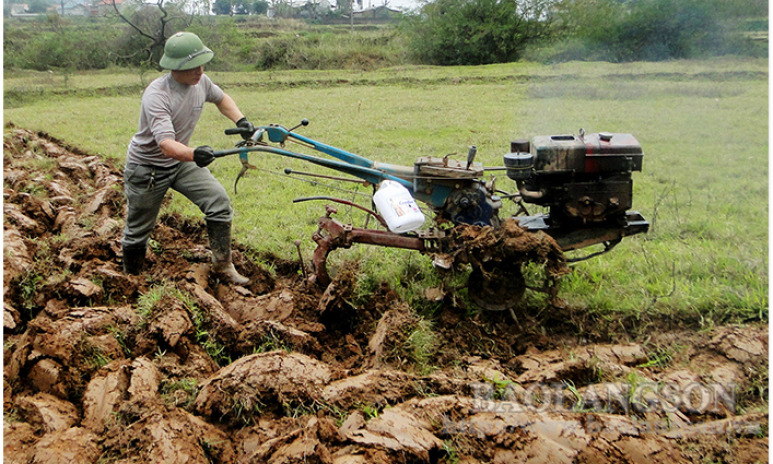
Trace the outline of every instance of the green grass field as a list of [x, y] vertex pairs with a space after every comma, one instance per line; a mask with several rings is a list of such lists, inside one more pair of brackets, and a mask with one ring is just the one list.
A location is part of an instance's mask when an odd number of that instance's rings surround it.
[[[410, 166], [418, 156], [465, 155], [468, 145], [478, 146], [478, 160], [489, 166], [500, 166], [511, 139], [563, 133], [610, 131], [634, 133], [645, 151], [643, 172], [634, 174], [634, 207], [651, 222], [650, 234], [627, 239], [609, 254], [575, 265], [573, 274], [561, 280], [561, 295], [570, 303], [610, 321], [620, 317], [640, 319], [642, 334], [653, 320], [679, 320], [705, 328], [718, 323], [768, 320], [768, 64], [767, 60], [725, 60], [614, 64], [602, 63], [567, 63], [553, 66], [522, 63], [473, 67], [401, 67], [369, 72], [333, 71], [211, 73], [255, 124], [279, 123], [288, 127], [307, 117], [312, 123], [301, 131], [307, 136], [378, 161]], [[5, 105], [4, 120], [29, 129], [42, 130], [92, 152], [121, 159], [136, 127], [141, 90], [156, 73], [141, 74], [117, 70], [68, 76], [28, 72], [4, 76]], [[234, 195], [236, 239], [257, 249], [295, 258], [294, 239], [302, 239], [305, 254], [309, 257], [314, 245], [310, 237], [325, 206], [322, 202], [291, 203], [294, 198], [321, 195], [337, 196], [368, 205], [370, 198], [290, 179], [281, 172], [285, 168], [336, 174], [289, 159], [253, 154], [250, 160], [262, 169], [250, 172], [240, 183], [238, 195]], [[407, 252], [361, 246], [331, 255], [331, 266], [345, 259], [363, 259], [362, 294], [377, 280], [386, 280], [409, 298], [438, 281], [427, 258]], [[191, 143], [228, 149], [237, 141], [222, 134], [229, 124], [212, 105], [205, 112]], [[240, 165], [236, 158], [217, 160], [210, 168], [230, 191]], [[341, 206], [338, 219], [362, 227], [363, 215]], [[171, 208], [184, 214], [199, 215], [187, 202], [176, 198]], [[501, 174], [498, 188], [515, 190], [514, 183]], [[359, 193], [370, 194], [370, 190], [360, 186]]]

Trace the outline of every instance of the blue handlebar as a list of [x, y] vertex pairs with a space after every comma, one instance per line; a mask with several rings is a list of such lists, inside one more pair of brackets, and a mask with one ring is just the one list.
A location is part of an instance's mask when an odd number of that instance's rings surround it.
[[258, 126], [252, 139], [259, 140], [265, 133], [271, 143], [284, 144], [288, 139], [292, 139], [310, 148], [334, 157], [339, 161], [304, 154], [265, 145], [246, 146], [232, 149], [222, 150], [213, 152], [215, 157], [221, 157], [238, 153], [243, 161], [247, 161], [247, 152], [264, 152], [303, 160], [357, 177], [376, 185], [383, 180], [394, 180], [413, 192], [413, 182], [398, 176], [412, 173], [412, 168], [403, 166], [379, 165], [371, 160], [335, 147], [328, 145], [290, 131], [279, 125]]

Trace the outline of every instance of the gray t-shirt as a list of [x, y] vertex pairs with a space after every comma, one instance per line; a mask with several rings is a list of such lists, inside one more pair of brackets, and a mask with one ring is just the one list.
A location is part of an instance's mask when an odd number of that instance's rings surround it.
[[139, 129], [129, 143], [127, 154], [127, 163], [170, 167], [180, 162], [163, 155], [159, 143], [166, 139], [173, 139], [187, 146], [201, 114], [205, 102], [220, 103], [224, 95], [222, 89], [211, 81], [206, 74], [202, 76], [198, 84], [190, 86], [177, 83], [170, 73], [151, 82], [143, 93], [139, 122]]

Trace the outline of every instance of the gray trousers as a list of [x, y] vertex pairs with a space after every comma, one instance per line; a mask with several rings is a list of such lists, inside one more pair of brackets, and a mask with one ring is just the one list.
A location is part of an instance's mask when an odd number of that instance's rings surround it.
[[181, 162], [171, 168], [162, 168], [129, 163], [124, 170], [124, 188], [127, 201], [127, 215], [121, 244], [124, 249], [144, 248], [155, 225], [163, 199], [169, 188], [176, 190], [198, 206], [205, 215], [206, 221], [223, 222], [232, 222], [233, 212], [228, 195], [224, 188], [211, 173], [208, 168], [201, 168], [192, 162]]

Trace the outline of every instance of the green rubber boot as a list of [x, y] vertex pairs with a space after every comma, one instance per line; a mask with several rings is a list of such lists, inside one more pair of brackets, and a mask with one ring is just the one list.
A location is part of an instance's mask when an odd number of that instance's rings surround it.
[[126, 248], [122, 248], [122, 265], [124, 273], [130, 275], [138, 275], [142, 273], [146, 258], [146, 246], [142, 245], [141, 246]]
[[249, 279], [239, 274], [236, 270], [232, 262], [231, 253], [231, 222], [223, 222], [207, 221], [207, 226], [209, 237], [210, 247], [212, 251], [212, 263], [211, 272], [216, 275], [225, 279], [236, 285], [245, 285], [249, 283]]

